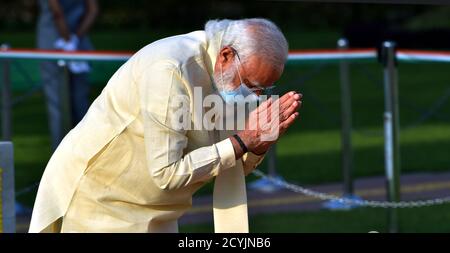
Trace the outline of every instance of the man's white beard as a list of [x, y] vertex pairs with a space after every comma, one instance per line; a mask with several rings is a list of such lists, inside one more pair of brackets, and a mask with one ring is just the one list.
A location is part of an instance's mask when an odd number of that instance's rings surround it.
[[215, 71], [213, 75], [213, 79], [215, 84], [216, 84], [218, 90], [230, 91], [236, 89], [233, 85], [233, 81], [235, 78], [236, 73], [234, 72], [232, 67], [231, 67], [226, 70], [224, 70], [222, 76], [220, 70]]
[[[244, 130], [245, 120], [248, 116], [248, 111], [241, 107], [240, 110], [244, 109], [244, 115], [240, 115], [238, 118], [238, 114], [236, 104], [230, 105], [226, 103], [223, 103], [223, 112], [220, 114], [223, 116], [218, 119], [222, 121], [222, 123], [225, 129], [234, 131], [239, 130]], [[234, 78], [235, 80], [236, 73], [232, 67], [231, 67], [221, 73], [220, 69], [214, 73], [213, 78], [217, 88], [220, 91], [231, 91], [237, 88], [233, 84]], [[232, 128], [227, 127], [229, 123], [233, 123], [234, 127]]]

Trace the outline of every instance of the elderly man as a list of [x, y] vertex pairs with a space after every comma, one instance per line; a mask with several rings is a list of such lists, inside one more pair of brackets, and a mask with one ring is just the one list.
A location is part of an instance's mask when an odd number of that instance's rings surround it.
[[[180, 108], [174, 105], [182, 98], [187, 98], [190, 125], [204, 125], [205, 119], [196, 115], [207, 115], [207, 108], [198, 108], [196, 100], [215, 94], [235, 109], [239, 96], [247, 101], [258, 100], [281, 76], [288, 53], [287, 43], [281, 31], [270, 21], [262, 19], [208, 21], [204, 30], [167, 38], [155, 42], [141, 49], [115, 73], [83, 119], [64, 139], [51, 158], [41, 181], [32, 216], [30, 232], [178, 232], [177, 219], [191, 207], [193, 193], [214, 177], [214, 220], [216, 232], [248, 232], [245, 178], [261, 161], [266, 151], [293, 122], [298, 117], [301, 95], [291, 91], [277, 100], [271, 98], [262, 103], [247, 116], [242, 130], [180, 127], [176, 125]], [[226, 118], [218, 113], [214, 120]]]

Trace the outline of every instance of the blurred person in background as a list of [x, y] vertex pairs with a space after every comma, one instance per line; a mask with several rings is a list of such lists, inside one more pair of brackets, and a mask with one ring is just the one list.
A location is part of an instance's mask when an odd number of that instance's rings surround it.
[[[98, 5], [96, 0], [39, 0], [40, 12], [37, 28], [37, 46], [39, 49], [50, 50], [77, 51], [75, 50], [94, 50], [87, 34], [93, 24], [98, 12]], [[87, 111], [89, 106], [89, 87], [88, 74], [90, 70], [89, 64], [84, 61], [70, 61], [66, 63], [68, 70], [68, 76], [65, 76], [64, 67], [59, 64], [55, 61], [43, 61], [40, 66], [42, 82], [47, 104], [52, 150], [55, 150], [65, 134], [63, 126], [63, 110], [62, 91], [64, 83], [67, 79], [68, 83], [69, 96], [70, 117], [72, 126], [75, 126], [83, 117]]]

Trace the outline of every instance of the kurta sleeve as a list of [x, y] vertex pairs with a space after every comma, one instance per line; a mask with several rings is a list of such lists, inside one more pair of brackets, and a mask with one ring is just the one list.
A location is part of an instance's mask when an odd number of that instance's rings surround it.
[[244, 172], [246, 176], [252, 172], [263, 160], [265, 156], [265, 154], [261, 155], [257, 155], [251, 152], [248, 152], [244, 154], [242, 158], [244, 170]]
[[190, 105], [189, 86], [183, 78], [180, 68], [171, 63], [164, 62], [153, 64], [147, 68], [138, 80], [141, 94], [141, 111], [143, 119], [145, 148], [148, 170], [157, 186], [164, 190], [178, 189], [199, 182], [206, 181], [217, 175], [223, 170], [233, 167], [236, 163], [234, 149], [230, 140], [226, 139], [212, 145], [199, 148], [187, 153], [183, 152], [188, 143], [187, 130], [182, 128], [183, 116], [189, 115], [191, 109]]

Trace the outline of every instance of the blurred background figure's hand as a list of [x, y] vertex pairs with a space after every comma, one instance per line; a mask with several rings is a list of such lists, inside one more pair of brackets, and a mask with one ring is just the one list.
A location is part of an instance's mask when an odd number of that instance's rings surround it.
[[[79, 42], [79, 38], [74, 34], [72, 34], [67, 42], [64, 38], [59, 38], [55, 43], [54, 45], [56, 49], [59, 49], [65, 51], [70, 52], [78, 50]], [[88, 62], [86, 61], [71, 61], [68, 63], [68, 67], [71, 73], [76, 74], [78, 74], [90, 72], [90, 67]]]
[[86, 72], [90, 72], [90, 67], [88, 63], [89, 62], [83, 61], [71, 61], [68, 63], [68, 67], [71, 72], [75, 74], [86, 73]]
[[56, 49], [58, 49], [66, 51], [75, 51], [78, 49], [79, 41], [78, 37], [74, 34], [72, 34], [69, 40], [65, 40], [64, 38], [60, 38], [56, 41], [54, 45]]

